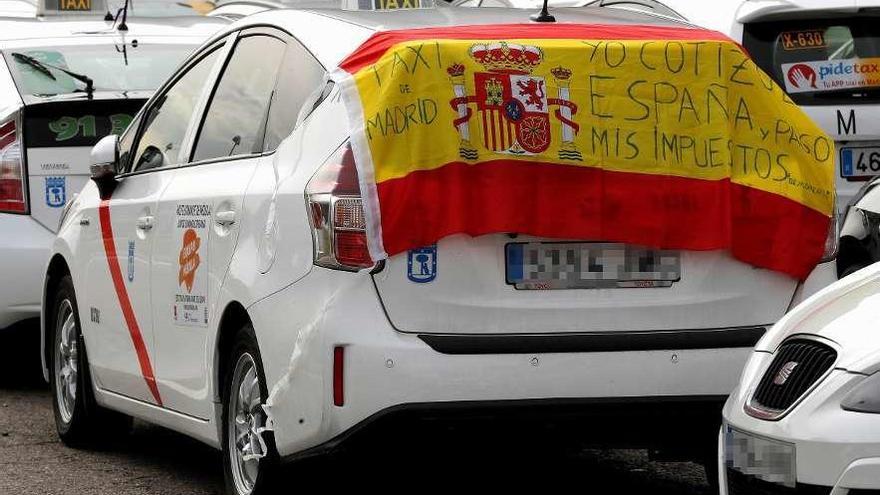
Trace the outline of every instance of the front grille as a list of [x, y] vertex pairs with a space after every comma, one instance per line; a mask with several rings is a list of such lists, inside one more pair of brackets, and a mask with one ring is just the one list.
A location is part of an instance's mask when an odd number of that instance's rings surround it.
[[831, 369], [837, 357], [836, 351], [829, 346], [815, 340], [800, 338], [795, 338], [782, 343], [766, 373], [762, 378], [754, 394], [750, 406], [763, 412], [761, 416], [765, 419], [775, 419], [788, 409]]
[[831, 487], [825, 487], [813, 485], [798, 484], [794, 489], [790, 487], [757, 479], [733, 469], [727, 467], [726, 471], [728, 495], [829, 495], [831, 491]]

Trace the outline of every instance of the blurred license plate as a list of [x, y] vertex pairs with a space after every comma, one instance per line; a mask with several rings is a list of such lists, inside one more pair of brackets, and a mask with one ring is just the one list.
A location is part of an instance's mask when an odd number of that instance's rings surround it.
[[844, 147], [840, 149], [841, 177], [859, 177], [880, 175], [880, 147]]
[[574, 242], [554, 243], [535, 242], [531, 243], [510, 243], [506, 245], [506, 283], [514, 285], [517, 289], [536, 290], [559, 289], [640, 288], [668, 287], [680, 279], [680, 259], [678, 251], [662, 250], [653, 250], [636, 246], [614, 243], [580, 243]]
[[795, 446], [793, 444], [751, 435], [725, 425], [725, 462], [727, 468], [764, 481], [794, 488], [796, 484]]

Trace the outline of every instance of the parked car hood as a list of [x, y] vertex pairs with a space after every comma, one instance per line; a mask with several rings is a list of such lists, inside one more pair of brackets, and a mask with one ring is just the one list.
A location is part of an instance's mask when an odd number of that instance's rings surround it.
[[853, 372], [870, 373], [880, 368], [880, 263], [875, 263], [827, 287], [806, 300], [780, 320], [757, 345], [756, 350], [773, 353], [786, 338], [799, 334], [814, 335], [828, 339], [838, 346], [839, 358], [836, 367]]

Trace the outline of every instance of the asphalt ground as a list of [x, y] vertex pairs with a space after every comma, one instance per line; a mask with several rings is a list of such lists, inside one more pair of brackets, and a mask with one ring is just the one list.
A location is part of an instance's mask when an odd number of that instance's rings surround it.
[[[41, 377], [34, 331], [17, 330], [0, 334], [0, 495], [67, 494], [129, 495], [140, 494], [194, 495], [222, 493], [223, 481], [220, 453], [192, 439], [162, 428], [137, 421], [131, 434], [100, 450], [75, 450], [60, 444], [53, 421], [51, 396]], [[292, 493], [308, 487], [363, 490], [471, 492], [477, 489], [529, 491], [561, 487], [580, 494], [702, 495], [711, 493], [702, 466], [685, 462], [652, 462], [644, 450], [572, 450], [563, 455], [530, 445], [484, 445], [475, 441], [444, 445], [424, 445], [382, 446], [381, 453], [371, 455], [369, 447], [344, 456], [331, 456], [286, 466], [279, 493]]]

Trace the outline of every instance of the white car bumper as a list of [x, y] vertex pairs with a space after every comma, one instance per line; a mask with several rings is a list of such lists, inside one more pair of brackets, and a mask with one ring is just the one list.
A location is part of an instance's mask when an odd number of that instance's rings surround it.
[[[742, 348], [605, 352], [574, 352], [456, 355], [436, 351], [417, 335], [399, 332], [390, 325], [369, 274], [350, 274], [315, 268], [302, 280], [252, 305], [249, 309], [260, 346], [269, 390], [268, 410], [274, 424], [277, 447], [283, 457], [333, 440], [379, 413], [405, 405], [418, 404], [421, 408], [461, 403], [558, 399], [564, 400], [653, 398], [722, 398], [731, 391], [751, 349]], [[333, 406], [334, 374], [333, 363], [334, 347], [344, 347], [344, 406]], [[664, 424], [653, 424], [653, 430], [663, 430]]]
[[[800, 489], [823, 487], [822, 493], [845, 495], [851, 490], [880, 490], [880, 415], [847, 411], [841, 408], [841, 401], [859, 383], [865, 379], [864, 375], [853, 374], [842, 370], [834, 370], [823, 382], [787, 415], [776, 421], [759, 420], [746, 414], [743, 407], [748, 396], [739, 389], [733, 393], [724, 408], [724, 428], [731, 427], [747, 436], [778, 441], [789, 445], [797, 483]], [[741, 493], [735, 486], [745, 478], [736, 472], [730, 474], [728, 465], [734, 462], [725, 451], [722, 438], [720, 442], [719, 475], [723, 495]], [[773, 355], [756, 352], [756, 357], [750, 361], [744, 377], [768, 364]], [[778, 484], [755, 480], [753, 476], [748, 480], [768, 490], [759, 493], [795, 493]], [[752, 452], [752, 457], [761, 458], [760, 452]], [[746, 378], [742, 383], [754, 383]]]
[[0, 213], [0, 269], [0, 329], [6, 328], [22, 320], [39, 317], [43, 271], [47, 263], [54, 234], [27, 215], [9, 214]]

